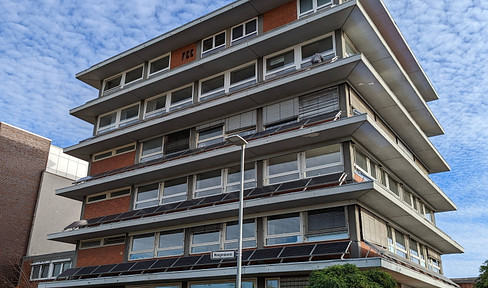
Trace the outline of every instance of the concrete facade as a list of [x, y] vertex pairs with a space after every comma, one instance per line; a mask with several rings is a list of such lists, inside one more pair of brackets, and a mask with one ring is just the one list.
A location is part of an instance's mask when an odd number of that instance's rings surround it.
[[428, 138], [444, 132], [426, 102], [439, 98], [380, 0], [331, 1], [243, 0], [231, 4], [76, 74], [77, 78], [99, 90], [99, 97], [71, 110], [70, 114], [94, 125], [94, 137], [65, 149], [66, 153], [90, 161], [95, 173], [73, 186], [57, 189], [57, 194], [83, 203], [84, 214], [74, 229], [50, 234], [47, 239], [78, 245], [76, 266], [59, 276], [56, 282], [42, 284], [41, 287], [203, 287], [233, 287], [236, 260], [212, 260], [209, 252], [236, 249], [240, 149], [224, 139], [238, 133], [247, 140], [244, 201], [245, 222], [243, 276], [245, 287], [264, 288], [307, 287], [309, 272], [337, 264], [352, 263], [363, 269], [380, 268], [391, 274], [402, 287], [459, 287], [442, 274], [442, 254], [462, 253], [463, 248], [435, 225], [435, 213], [457, 210], [450, 198], [429, 178], [429, 174], [448, 171], [449, 167]]

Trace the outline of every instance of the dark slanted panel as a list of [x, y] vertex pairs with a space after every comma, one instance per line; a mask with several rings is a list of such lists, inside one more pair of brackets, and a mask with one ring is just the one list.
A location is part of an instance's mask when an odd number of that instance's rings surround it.
[[214, 195], [206, 197], [197, 205], [202, 205], [206, 204], [215, 203], [222, 201], [228, 194], [217, 194], [219, 195]]
[[137, 214], [140, 211], [138, 210], [134, 210], [130, 211], [124, 212], [118, 215], [117, 220], [122, 220], [130, 218]]
[[183, 200], [183, 202], [180, 202], [165, 204], [157, 207], [159, 208], [154, 212], [156, 213], [165, 212], [173, 210], [178, 208], [179, 205], [184, 202]]
[[255, 188], [247, 197], [253, 197], [262, 196], [267, 194], [271, 194], [273, 192], [278, 188], [280, 184], [275, 184], [277, 185], [272, 185], [264, 186], [259, 188]]
[[155, 264], [158, 260], [146, 260], [148, 261], [144, 261], [136, 262], [131, 268], [130, 266], [129, 271], [143, 271], [149, 269], [150, 269], [151, 266]]
[[89, 267], [84, 267], [77, 271], [74, 275], [75, 276], [80, 276], [89, 275], [99, 266], [87, 266]]
[[99, 266], [91, 273], [92, 275], [97, 274], [101, 274], [110, 273], [110, 271], [118, 264], [110, 264], [106, 265], [103, 265]]
[[286, 258], [299, 257], [310, 256], [313, 249], [314, 249], [315, 245], [316, 244], [308, 244], [310, 245], [305, 245], [293, 246], [285, 247], [280, 255], [280, 258]]
[[129, 269], [136, 263], [119, 263], [121, 264], [117, 264], [111, 271], [112, 273], [125, 272], [129, 271]]
[[322, 176], [312, 178], [310, 182], [308, 183], [308, 187], [319, 185], [329, 184], [337, 182], [342, 174], [342, 172], [338, 172], [340, 173], [336, 173]]
[[337, 242], [323, 243], [317, 244], [315, 248], [312, 253], [313, 256], [324, 255], [336, 255], [343, 254], [347, 252], [346, 250], [349, 244], [349, 241], [340, 241], [342, 242]]
[[156, 263], [150, 267], [150, 271], [151, 270], [165, 269], [170, 267], [180, 258], [168, 258], [164, 259], [160, 259], [156, 261]]
[[256, 249], [249, 259], [250, 260], [261, 260], [274, 259], [278, 258], [280, 254], [283, 249], [283, 247], [279, 247], [275, 248]]
[[198, 199], [194, 199], [181, 202], [181, 204], [175, 209], [180, 209], [187, 208], [191, 207], [196, 206], [204, 199], [200, 198], [196, 198]]
[[220, 259], [216, 260], [212, 260], [210, 254], [205, 254], [207, 255], [203, 255], [194, 266], [212, 265], [216, 265], [220, 263], [222, 260]]
[[304, 190], [309, 182], [311, 180], [309, 179], [300, 179], [294, 181], [282, 183], [279, 187], [275, 192], [281, 192], [291, 190], [300, 190], [298, 189]]
[[189, 267], [195, 265], [197, 262], [202, 256], [201, 255], [199, 256], [192, 256], [182, 257], [177, 260], [173, 265], [172, 268], [176, 268]]
[[77, 272], [83, 268], [71, 268], [69, 269], [68, 269], [63, 272], [59, 275], [58, 274], [57, 278], [66, 278], [72, 276]]

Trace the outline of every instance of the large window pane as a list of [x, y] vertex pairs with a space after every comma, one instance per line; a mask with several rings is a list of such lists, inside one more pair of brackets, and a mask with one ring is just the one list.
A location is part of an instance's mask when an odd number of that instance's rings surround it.
[[150, 63], [150, 74], [169, 68], [169, 56], [166, 56], [162, 58], [154, 61]]
[[162, 153], [163, 138], [161, 137], [153, 139], [143, 142], [142, 147], [142, 157], [143, 157], [159, 153]]
[[125, 84], [127, 84], [134, 81], [142, 78], [143, 68], [144, 67], [140, 67], [126, 73], [125, 82]]
[[172, 133], [166, 136], [166, 140], [164, 149], [164, 153], [167, 154], [175, 153], [181, 151], [189, 149], [190, 135], [190, 131], [188, 128], [187, 130], [177, 131], [179, 132]]
[[313, 1], [311, 0], [300, 0], [300, 14], [302, 14], [311, 10], [313, 10]]
[[266, 70], [268, 73], [274, 70], [281, 69], [286, 67], [289, 66], [294, 63], [294, 51], [290, 50], [279, 55], [271, 57], [266, 60]]
[[181, 104], [184, 102], [190, 102], [192, 98], [193, 92], [192, 94], [193, 88], [192, 86], [191, 86], [172, 92], [171, 99], [171, 105]]
[[293, 180], [299, 178], [297, 154], [290, 154], [281, 156], [269, 159], [268, 162], [267, 173], [268, 171], [268, 183], [271, 184], [276, 183]]
[[216, 92], [224, 89], [224, 75], [219, 75], [221, 76], [218, 76], [202, 82], [201, 85], [201, 95], [206, 94], [212, 92]]
[[139, 111], [139, 105], [135, 105], [121, 110], [120, 120], [121, 122], [129, 119], [138, 117]]
[[251, 65], [245, 67], [231, 72], [230, 75], [230, 81], [231, 85], [250, 79], [254, 79], [256, 74], [255, 71], [255, 64], [251, 64]]
[[333, 47], [333, 45], [332, 36], [330, 36], [325, 38], [309, 44], [303, 46], [302, 49], [302, 60], [304, 60], [308, 58], [313, 56], [316, 52], [322, 54], [329, 51], [332, 51]]
[[187, 196], [187, 190], [188, 186], [186, 177], [181, 177], [183, 178], [179, 178], [171, 180], [165, 181], [164, 183], [162, 204], [164, 204], [182, 201], [186, 200]]
[[192, 235], [192, 245], [191, 252], [194, 253], [199, 253], [211, 251], [215, 251], [220, 249], [220, 232], [218, 231], [214, 231], [210, 232], [196, 233]]
[[331, 208], [312, 211], [308, 212], [308, 224], [307, 228], [308, 236], [308, 241], [322, 241], [339, 239], [348, 237], [347, 229], [346, 224], [345, 212], [343, 207], [339, 207], [337, 208]]
[[[231, 222], [227, 223], [226, 228], [226, 232], [225, 239], [227, 240], [231, 240], [238, 239], [239, 230], [239, 226], [236, 220], [235, 222]], [[252, 220], [245, 220], [243, 223], [243, 238], [251, 238], [255, 237], [255, 222], [252, 218]]]
[[148, 101], [146, 104], [146, 108], [145, 113], [149, 113], [164, 109], [166, 104], [166, 95], [164, 95]]
[[105, 82], [104, 91], [120, 86], [121, 80], [122, 77], [120, 76], [117, 77], [112, 79]]
[[217, 127], [200, 131], [198, 133], [198, 147], [203, 147], [218, 143], [223, 141], [223, 129], [222, 125]]
[[99, 129], [102, 129], [106, 127], [114, 125], [116, 121], [117, 112], [113, 112], [113, 113], [100, 117], [99, 124]]
[[223, 32], [215, 36], [215, 48], [225, 45], [225, 32]]
[[134, 236], [132, 240], [132, 243], [130, 251], [130, 259], [132, 260], [136, 259], [149, 258], [153, 257], [153, 251], [155, 240], [155, 235], [153, 234], [146, 234], [142, 235]]
[[355, 164], [365, 172], [367, 173], [368, 172], [367, 165], [367, 159], [365, 155], [357, 150], [356, 149], [355, 158]]
[[340, 164], [341, 162], [340, 145], [333, 145], [329, 146], [323, 147], [305, 151], [306, 165], [307, 177], [317, 176], [329, 173], [337, 172], [336, 170], [332, 170], [325, 168], [327, 167]]
[[159, 237], [158, 252], [158, 257], [162, 257], [175, 255], [179, 255], [183, 254], [183, 246], [184, 238], [183, 240], [184, 235], [183, 230], [177, 230], [179, 231], [162, 232]]
[[222, 192], [222, 184], [221, 169], [217, 170], [211, 171], [198, 174], [196, 178], [196, 187], [195, 196], [197, 197], [210, 196], [208, 195], [218, 194]]
[[292, 213], [292, 214], [273, 216], [267, 217], [267, 234], [266, 245], [272, 245], [290, 243], [301, 242], [302, 238], [301, 236], [300, 221], [300, 217], [299, 213]]
[[[241, 182], [240, 166], [235, 166], [227, 169], [227, 181], [226, 192], [236, 191], [240, 191], [240, 180]], [[254, 163], [250, 163], [245, 165], [244, 178], [244, 189], [252, 188], [256, 187], [255, 171], [254, 167]]]
[[143, 201], [155, 198], [157, 198], [159, 193], [159, 184], [157, 183], [148, 185], [138, 187], [137, 197], [136, 201]]

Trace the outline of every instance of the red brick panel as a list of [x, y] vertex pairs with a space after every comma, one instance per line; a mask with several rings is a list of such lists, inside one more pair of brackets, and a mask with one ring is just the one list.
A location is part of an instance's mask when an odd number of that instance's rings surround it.
[[122, 245], [118, 245], [87, 249], [82, 250], [78, 250], [78, 255], [77, 260], [76, 267], [82, 267], [99, 265], [114, 264], [120, 263], [124, 262], [124, 256], [125, 246], [123, 243]]
[[197, 53], [196, 48], [197, 47], [196, 43], [193, 43], [183, 47], [171, 52], [171, 62], [170, 69], [173, 69], [177, 67], [188, 63], [195, 60], [196, 58]]
[[20, 263], [21, 259], [26, 253], [40, 182], [41, 176], [46, 167], [50, 146], [50, 140], [13, 127], [4, 123], [0, 123], [0, 205], [1, 209], [0, 224], [0, 275], [6, 275], [11, 267], [11, 263]]
[[91, 203], [85, 205], [84, 214], [83, 219], [89, 219], [109, 215], [121, 213], [126, 212], [130, 210], [130, 196], [121, 197], [102, 201], [99, 202]]
[[91, 163], [90, 175], [94, 175], [108, 171], [132, 165], [135, 163], [135, 151], [130, 152], [112, 157], [94, 162]]
[[292, 1], [290, 2], [263, 14], [263, 33], [268, 31], [279, 27], [296, 20], [297, 18], [297, 1]]

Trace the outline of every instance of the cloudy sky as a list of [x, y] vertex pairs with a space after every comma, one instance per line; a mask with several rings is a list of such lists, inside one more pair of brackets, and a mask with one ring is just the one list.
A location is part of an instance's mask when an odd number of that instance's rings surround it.
[[[159, 35], [231, 2], [230, 0], [98, 0], [70, 1], [46, 0], [33, 1], [25, 0], [1, 0], [0, 5], [0, 120], [52, 139], [55, 146], [66, 147], [90, 136], [92, 129], [88, 124], [69, 115], [68, 110], [78, 106], [96, 97], [96, 91], [85, 84], [75, 79], [75, 74], [103, 60]], [[487, 187], [488, 179], [487, 124], [488, 98], [485, 94], [488, 88], [488, 1], [460, 0], [442, 0], [438, 1], [412, 0], [406, 1], [384, 0], [401, 31], [439, 94], [440, 100], [428, 103], [447, 133], [431, 139], [451, 166], [452, 171], [431, 176], [458, 206], [459, 211], [437, 214], [437, 225], [465, 247], [466, 253], [462, 255], [443, 256], [445, 274], [450, 277], [477, 276], [480, 264], [488, 258], [488, 250], [485, 243], [488, 239], [488, 212]]]

